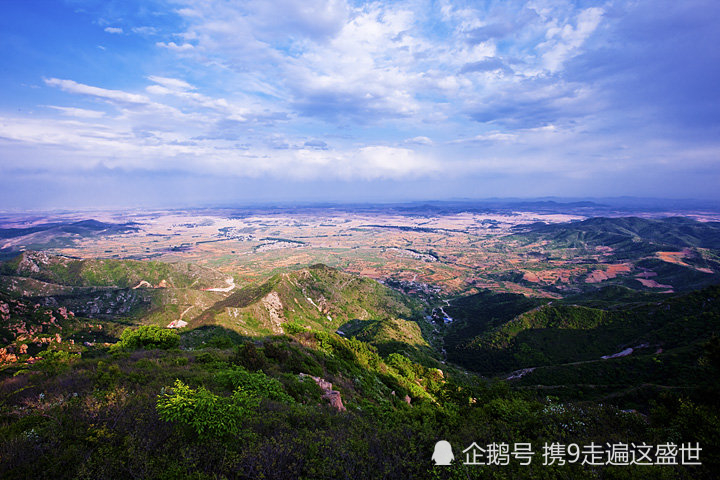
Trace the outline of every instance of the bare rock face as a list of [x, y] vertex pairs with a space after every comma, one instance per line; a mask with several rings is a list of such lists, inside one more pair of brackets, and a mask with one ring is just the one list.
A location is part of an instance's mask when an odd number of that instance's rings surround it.
[[17, 357], [16, 354], [12, 353], [12, 347], [8, 347], [10, 348], [0, 348], [0, 363], [13, 363], [17, 361]]
[[300, 373], [300, 378], [308, 377], [314, 380], [319, 387], [323, 390], [323, 394], [321, 398], [327, 400], [331, 406], [339, 411], [346, 411], [346, 408], [342, 402], [341, 395], [339, 391], [332, 390], [332, 383], [322, 378], [302, 373]]
[[283, 333], [282, 325], [286, 320], [283, 311], [283, 304], [277, 292], [273, 291], [261, 299], [262, 305], [266, 308], [269, 313], [272, 331], [279, 334]]
[[46, 255], [41, 252], [25, 252], [22, 256], [17, 268], [17, 274], [30, 273], [35, 273], [40, 272], [40, 268], [37, 263], [43, 264], [47, 263], [48, 260]]
[[332, 390], [324, 394], [321, 398], [328, 400], [331, 406], [339, 411], [345, 411], [346, 407], [343, 405], [340, 392]]

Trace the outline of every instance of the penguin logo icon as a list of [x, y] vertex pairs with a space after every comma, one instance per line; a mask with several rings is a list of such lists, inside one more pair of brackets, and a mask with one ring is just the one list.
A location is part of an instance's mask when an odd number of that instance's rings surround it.
[[452, 448], [449, 442], [444, 440], [440, 440], [435, 445], [434, 452], [431, 459], [435, 462], [435, 465], [450, 465], [455, 458], [453, 453]]

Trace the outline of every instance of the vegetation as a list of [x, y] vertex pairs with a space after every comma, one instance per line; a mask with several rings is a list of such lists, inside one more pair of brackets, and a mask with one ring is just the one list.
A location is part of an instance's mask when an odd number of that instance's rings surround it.
[[48, 255], [41, 252], [23, 252], [13, 259], [0, 265], [0, 274], [21, 276], [55, 284], [77, 287], [103, 287], [132, 288], [140, 285], [185, 288], [192, 285], [199, 288], [213, 286], [223, 283], [224, 277], [216, 272], [195, 266], [152, 261], [101, 259], [77, 259]]
[[116, 350], [141, 348], [150, 349], [168, 349], [178, 347], [180, 342], [180, 337], [176, 332], [156, 326], [151, 325], [149, 326], [141, 326], [136, 329], [126, 328], [122, 333], [120, 337], [120, 341], [113, 346]]
[[[121, 260], [80, 260], [29, 252], [0, 265], [0, 335], [5, 361], [0, 367], [0, 478], [455, 478], [594, 478], [599, 479], [714, 478], [720, 466], [720, 286], [705, 287], [717, 256], [697, 249], [716, 248], [715, 225], [681, 220], [597, 219], [558, 228], [536, 225], [496, 248], [510, 250], [518, 242], [532, 260], [593, 250], [595, 245], [612, 245], [612, 262], [631, 257], [637, 266], [689, 292], [679, 295], [640, 292], [622, 285], [633, 277], [573, 295], [554, 300], [484, 290], [441, 304], [453, 323], [425, 321], [442, 295], [408, 276], [401, 284], [424, 301], [403, 295], [377, 282], [319, 264], [288, 269], [225, 293], [202, 290], [225, 285], [227, 274], [189, 265]], [[697, 466], [543, 465], [543, 445], [554, 442], [583, 445], [617, 443], [700, 443], [702, 464]], [[463, 466], [462, 450], [473, 444], [528, 443], [534, 453], [530, 465]], [[434, 467], [431, 458], [436, 441], [449, 440], [457, 458], [450, 467]], [[678, 263], [660, 260], [656, 252], [695, 249]], [[498, 281], [524, 283], [524, 273], [496, 271]], [[425, 228], [400, 232], [443, 234], [444, 230]], [[189, 323], [178, 330], [164, 327], [179, 318]]]
[[[188, 351], [141, 350], [125, 355], [75, 361], [70, 372], [49, 371], [41, 363], [2, 382], [3, 405], [0, 411], [0, 474], [4, 478], [96, 478], [100, 477], [185, 478], [348, 478], [352, 476], [398, 478], [648, 478], [711, 478], [717, 466], [718, 410], [685, 396], [662, 396], [647, 416], [624, 412], [611, 405], [564, 402], [511, 389], [504, 383], [487, 382], [459, 375], [448, 376], [416, 364], [396, 353], [383, 360], [366, 343], [328, 335], [328, 345], [321, 346], [324, 337], [304, 332], [293, 337], [280, 337], [241, 344], [238, 349]], [[541, 451], [546, 441], [582, 444], [631, 441], [653, 444], [669, 441], [699, 441], [703, 447], [703, 466], [591, 467], [575, 464], [544, 466]], [[535, 452], [531, 466], [470, 466], [434, 467], [430, 459], [435, 442], [446, 438], [459, 453], [473, 442], [480, 444], [529, 442]], [[322, 401], [316, 384], [293, 373], [312, 364], [341, 391], [348, 412], [337, 412]], [[262, 356], [262, 369], [254, 373], [234, 362], [254, 362]], [[410, 406], [401, 400], [406, 391], [412, 399]]]
[[222, 438], [240, 434], [244, 418], [251, 414], [259, 402], [257, 397], [249, 394], [240, 388], [236, 389], [230, 397], [224, 397], [213, 394], [202, 386], [197, 389], [191, 388], [177, 379], [170, 393], [161, 393], [157, 401], [157, 409], [160, 419], [187, 428], [201, 439], [216, 438]]
[[[720, 287], [709, 287], [703, 290], [657, 303], [648, 303], [606, 310], [559, 302], [528, 311], [501, 325], [487, 330], [453, 350], [453, 360], [486, 374], [496, 374], [524, 368], [592, 361], [593, 365], [578, 366], [572, 364], [572, 369], [604, 367], [607, 362], [600, 357], [616, 354], [627, 348], [632, 348], [645, 355], [655, 355], [659, 348], [663, 352], [659, 362], [677, 352], [689, 361], [688, 368], [698, 361], [686, 350], [709, 340], [713, 333], [720, 330]], [[633, 383], [614, 376], [616, 383]], [[654, 369], [638, 368], [635, 371], [649, 373]], [[684, 379], [688, 383], [695, 379], [694, 375]], [[629, 361], [633, 363], [638, 356], [634, 355]], [[668, 378], [675, 378], [674, 374], [668, 372]]]
[[522, 235], [529, 237], [548, 239], [558, 243], [577, 246], [588, 244], [609, 246], [621, 251], [645, 247], [641, 243], [656, 245], [658, 251], [667, 248], [696, 247], [720, 249], [720, 222], [700, 222], [686, 217], [676, 217], [653, 219], [633, 217], [614, 218], [596, 217], [583, 221], [570, 224], [535, 224], [530, 227], [530, 232]]

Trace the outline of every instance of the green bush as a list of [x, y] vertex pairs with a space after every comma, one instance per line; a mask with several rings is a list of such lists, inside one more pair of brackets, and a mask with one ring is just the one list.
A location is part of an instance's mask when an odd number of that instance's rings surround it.
[[282, 384], [276, 379], [268, 376], [262, 372], [250, 372], [239, 366], [235, 366], [221, 372], [217, 376], [218, 380], [227, 387], [235, 389], [240, 389], [244, 392], [252, 396], [259, 398], [267, 398], [278, 401], [289, 403], [293, 403], [293, 399], [284, 392]]
[[53, 374], [59, 373], [70, 369], [73, 362], [81, 357], [80, 355], [65, 351], [59, 350], [52, 350], [48, 349], [41, 352], [37, 356], [43, 360], [37, 365], [45, 372]]
[[233, 348], [234, 344], [233, 340], [231, 339], [229, 335], [223, 335], [217, 335], [212, 337], [207, 343], [208, 346], [213, 348], [224, 349]]
[[170, 393], [161, 393], [157, 400], [156, 407], [159, 417], [164, 421], [176, 423], [191, 430], [201, 438], [224, 437], [231, 435], [237, 435], [242, 431], [242, 420], [260, 404], [258, 399], [238, 387], [230, 397], [217, 396], [203, 387], [193, 389], [177, 379]]
[[151, 325], [147, 326], [141, 326], [135, 330], [127, 328], [122, 332], [119, 342], [112, 347], [116, 350], [129, 350], [141, 348], [150, 349], [169, 349], [178, 347], [180, 342], [180, 337], [175, 331], [169, 330], [158, 326]]
[[294, 321], [290, 321], [292, 322], [287, 322], [282, 325], [282, 327], [285, 333], [291, 335], [309, 331], [304, 325]]
[[96, 388], [103, 390], [104, 389], [109, 389], [117, 384], [118, 380], [122, 377], [122, 372], [118, 365], [114, 363], [107, 363], [99, 360], [96, 371], [94, 381]]
[[258, 370], [263, 368], [267, 361], [263, 348], [257, 348], [251, 341], [238, 347], [231, 360], [233, 364], [241, 365], [251, 370]]
[[285, 390], [298, 402], [303, 403], [315, 404], [319, 403], [324, 392], [317, 384], [315, 381], [308, 377], [298, 377], [298, 375], [288, 373], [284, 373], [280, 377]]

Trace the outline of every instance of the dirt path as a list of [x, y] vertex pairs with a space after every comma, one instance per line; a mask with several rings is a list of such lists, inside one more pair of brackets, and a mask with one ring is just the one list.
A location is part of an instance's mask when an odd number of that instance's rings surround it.
[[222, 292], [229, 292], [234, 289], [236, 285], [235, 285], [233, 277], [229, 277], [225, 280], [229, 287], [219, 288], [212, 288], [204, 289], [205, 291]]

